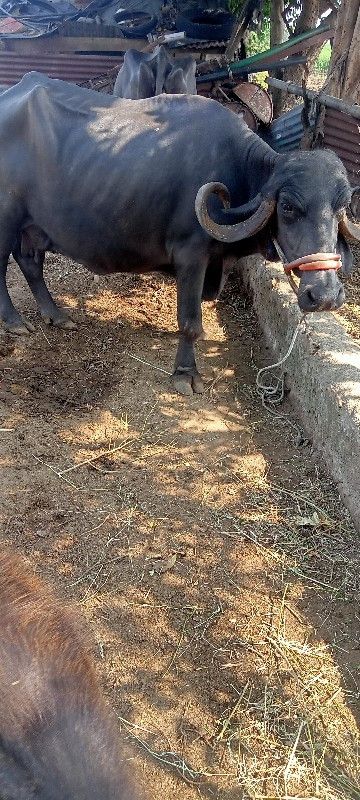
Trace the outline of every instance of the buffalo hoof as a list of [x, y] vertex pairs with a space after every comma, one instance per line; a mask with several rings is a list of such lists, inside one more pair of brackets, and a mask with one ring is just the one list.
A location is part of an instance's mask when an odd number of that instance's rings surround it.
[[19, 317], [12, 322], [2, 322], [4, 329], [10, 333], [17, 335], [29, 335], [29, 333], [33, 333], [35, 330], [35, 326], [26, 319], [26, 318], [18, 316]]
[[204, 391], [204, 384], [200, 375], [201, 374], [198, 374], [193, 377], [192, 382], [192, 386], [194, 393], [198, 394], [202, 394]]
[[192, 374], [181, 372], [175, 372], [172, 378], [175, 390], [180, 394], [186, 396], [192, 396], [193, 393], [200, 394], [204, 393], [204, 385], [201, 377], [199, 373], [195, 372]]
[[63, 312], [59, 309], [56, 313], [50, 315], [48, 314], [42, 314], [42, 318], [45, 324], [50, 325], [64, 329], [71, 330], [77, 330], [77, 326], [75, 322]]

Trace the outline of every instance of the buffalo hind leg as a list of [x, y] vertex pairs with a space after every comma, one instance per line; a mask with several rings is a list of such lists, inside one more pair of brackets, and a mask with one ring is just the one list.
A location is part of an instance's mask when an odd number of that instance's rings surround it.
[[194, 344], [203, 334], [201, 304], [201, 300], [207, 264], [207, 260], [199, 258], [194, 268], [194, 252], [191, 254], [191, 266], [179, 267], [177, 262], [177, 313], [180, 338], [174, 366], [173, 385], [180, 394], [188, 395], [204, 392], [204, 385], [200, 374], [197, 369], [195, 358]]
[[34, 296], [40, 311], [42, 318], [46, 324], [52, 324], [55, 326], [67, 329], [77, 329], [76, 325], [72, 320], [60, 307], [56, 305], [45, 283], [43, 272], [43, 265], [45, 256], [45, 252], [40, 250], [36, 250], [36, 258], [32, 255], [23, 256], [21, 253], [21, 245], [19, 240], [13, 250], [13, 255], [19, 266]]

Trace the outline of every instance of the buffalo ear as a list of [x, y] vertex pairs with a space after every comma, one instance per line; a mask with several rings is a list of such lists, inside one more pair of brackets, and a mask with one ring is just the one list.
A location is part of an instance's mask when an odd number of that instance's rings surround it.
[[155, 95], [155, 78], [153, 72], [149, 63], [145, 62], [140, 63], [139, 71], [137, 91], [137, 99], [144, 99]]
[[165, 93], [170, 94], [186, 94], [186, 89], [187, 89], [183, 71], [180, 67], [172, 69], [165, 81], [164, 84]]
[[342, 234], [338, 234], [337, 251], [341, 254], [342, 266], [342, 272], [346, 277], [349, 276], [353, 266], [353, 255], [351, 250], [346, 240]]

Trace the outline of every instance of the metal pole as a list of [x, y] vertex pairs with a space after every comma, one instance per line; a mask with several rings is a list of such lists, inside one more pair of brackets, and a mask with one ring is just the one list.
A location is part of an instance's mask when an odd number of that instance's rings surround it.
[[304, 90], [309, 99], [315, 99], [322, 105], [326, 107], [332, 108], [344, 113], [350, 115], [356, 119], [360, 119], [360, 106], [325, 94], [321, 92], [320, 93], [307, 89], [305, 89], [295, 84], [288, 83], [279, 79], [270, 77], [266, 79], [269, 86], [280, 89], [288, 93], [301, 96], [304, 96]]

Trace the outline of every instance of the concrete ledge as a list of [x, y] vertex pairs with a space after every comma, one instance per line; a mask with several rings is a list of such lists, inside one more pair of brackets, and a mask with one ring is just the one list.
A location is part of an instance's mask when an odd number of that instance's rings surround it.
[[[337, 321], [335, 315], [331, 313], [308, 315], [307, 330], [299, 335], [293, 351], [285, 365], [290, 398], [315, 449], [320, 452], [346, 506], [349, 510], [356, 527], [360, 532], [360, 348]], [[253, 297], [254, 307], [265, 336], [276, 356], [283, 357], [290, 343], [295, 326], [301, 315], [294, 295], [280, 265], [269, 264], [258, 257], [250, 257], [241, 262], [240, 274]]]

